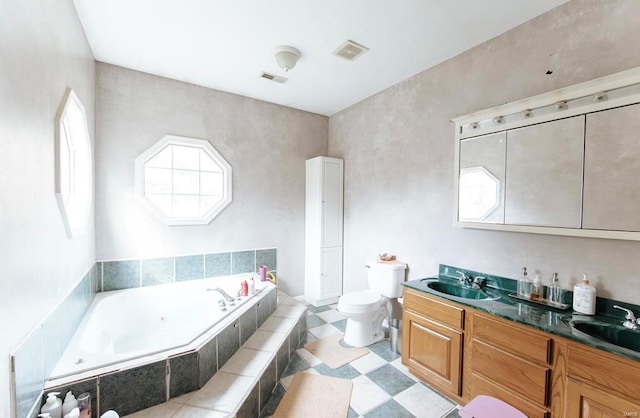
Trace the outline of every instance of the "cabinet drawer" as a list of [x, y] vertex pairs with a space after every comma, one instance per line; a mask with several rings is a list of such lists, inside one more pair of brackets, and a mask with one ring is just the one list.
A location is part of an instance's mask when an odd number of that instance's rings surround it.
[[506, 387], [537, 404], [543, 406], [548, 405], [548, 399], [550, 376], [550, 369], [516, 357], [507, 352], [474, 339], [472, 353], [472, 371], [495, 381], [500, 382]]
[[473, 332], [474, 338], [488, 343], [501, 348], [520, 357], [526, 358], [530, 360], [542, 363], [550, 364], [552, 357], [551, 349], [552, 345], [552, 341], [549, 337], [533, 333], [526, 330], [521, 326], [507, 324], [492, 318], [476, 314], [473, 319]]
[[405, 288], [404, 297], [404, 307], [419, 314], [461, 331], [464, 327], [464, 309], [440, 301], [425, 294], [420, 294], [416, 292]]
[[631, 360], [619, 359], [614, 355], [599, 350], [583, 348], [571, 343], [568, 348], [568, 376], [592, 382], [597, 386], [610, 389], [620, 394], [636, 400], [640, 400], [640, 383], [637, 378], [640, 374], [640, 364]]
[[523, 397], [507, 388], [480, 375], [472, 372], [471, 379], [471, 394], [470, 398], [474, 398], [479, 395], [487, 395], [501, 400], [511, 405], [524, 413], [531, 418], [549, 418], [550, 412], [543, 408], [526, 401]]

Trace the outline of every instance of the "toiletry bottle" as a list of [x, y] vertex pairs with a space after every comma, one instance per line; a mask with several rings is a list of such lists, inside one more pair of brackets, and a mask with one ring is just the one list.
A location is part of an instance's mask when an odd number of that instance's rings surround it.
[[527, 268], [523, 267], [520, 274], [517, 285], [517, 292], [518, 296], [522, 297], [529, 298], [530, 292], [530, 282], [527, 273]]
[[40, 410], [41, 414], [48, 414], [52, 418], [62, 418], [62, 400], [58, 398], [59, 392], [52, 392], [47, 395], [47, 400]]
[[241, 283], [241, 295], [244, 296], [248, 296], [248, 284], [246, 280], [243, 280]]
[[253, 278], [252, 276], [249, 280], [248, 285], [248, 294], [250, 295], [254, 295], [255, 293], [255, 283]]
[[62, 418], [79, 418], [80, 416], [80, 412], [78, 407], [75, 407], [71, 409], [68, 414], [64, 415], [64, 417]]
[[64, 402], [62, 405], [62, 416], [64, 417], [72, 411], [73, 409], [78, 407], [78, 403], [75, 397], [72, 392], [73, 391], [68, 391], [65, 397]]
[[563, 303], [563, 298], [564, 290], [560, 286], [557, 272], [555, 272], [552, 277], [552, 280], [548, 288], [548, 295], [547, 300], [552, 304], [559, 305]]
[[579, 313], [590, 315], [595, 315], [596, 295], [596, 288], [590, 285], [586, 274], [583, 276], [582, 283], [579, 283], [574, 286], [573, 295], [573, 310]]
[[80, 418], [92, 418], [91, 401], [91, 397], [90, 393], [86, 392], [81, 394], [77, 397], [79, 412], [80, 410]]
[[541, 280], [541, 278], [539, 274], [535, 274], [533, 282], [531, 285], [530, 289], [530, 299], [533, 300], [541, 300], [543, 297], [543, 286]]

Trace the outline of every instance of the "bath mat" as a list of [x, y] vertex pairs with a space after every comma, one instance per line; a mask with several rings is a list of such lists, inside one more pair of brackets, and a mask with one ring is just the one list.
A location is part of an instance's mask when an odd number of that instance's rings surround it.
[[369, 349], [362, 347], [357, 347], [349, 348], [341, 346], [339, 341], [343, 338], [342, 334], [333, 334], [322, 339], [307, 344], [303, 347], [310, 352], [328, 366], [333, 369], [337, 368], [350, 362], [369, 353]]
[[298, 372], [294, 376], [272, 418], [300, 418], [304, 417], [323, 418], [347, 418], [353, 385], [352, 381], [334, 377]]

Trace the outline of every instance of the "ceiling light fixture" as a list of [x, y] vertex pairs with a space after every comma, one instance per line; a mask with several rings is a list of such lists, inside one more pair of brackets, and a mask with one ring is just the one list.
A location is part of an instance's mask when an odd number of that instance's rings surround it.
[[299, 50], [290, 46], [281, 46], [275, 49], [275, 57], [277, 62], [279, 66], [287, 72], [294, 68], [301, 55]]

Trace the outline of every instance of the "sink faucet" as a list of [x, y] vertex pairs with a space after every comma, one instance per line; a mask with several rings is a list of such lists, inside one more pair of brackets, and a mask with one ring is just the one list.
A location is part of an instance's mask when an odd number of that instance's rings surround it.
[[222, 289], [218, 287], [214, 288], [205, 289], [208, 291], [215, 291], [219, 293], [228, 301], [231, 306], [233, 306], [235, 302], [235, 298], [234, 298], [228, 294]]
[[471, 286], [472, 282], [472, 281], [471, 277], [460, 271], [456, 271], [456, 272], [459, 276], [459, 280], [462, 285], [467, 286]]
[[632, 311], [628, 309], [617, 305], [613, 305], [613, 308], [619, 309], [624, 311], [626, 312], [625, 319], [627, 319], [623, 322], [623, 326], [630, 329], [638, 329], [638, 325], [640, 324], [640, 319], [637, 319]]
[[486, 278], [481, 276], [478, 276], [473, 279], [471, 287], [474, 289], [478, 290], [486, 284]]

